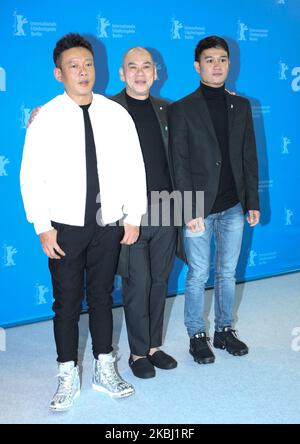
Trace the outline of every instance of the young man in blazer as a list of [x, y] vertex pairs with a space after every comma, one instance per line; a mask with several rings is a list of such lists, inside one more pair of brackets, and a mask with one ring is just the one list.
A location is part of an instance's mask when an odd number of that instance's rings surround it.
[[[123, 276], [123, 291], [124, 307], [130, 351], [129, 365], [134, 375], [140, 378], [150, 378], [155, 376], [155, 367], [166, 370], [175, 368], [177, 364], [176, 360], [161, 350], [165, 301], [167, 295], [168, 279], [172, 266], [176, 249], [177, 229], [173, 226], [151, 226], [149, 220], [149, 226], [141, 225], [140, 235], [138, 241], [129, 247], [123, 245], [120, 254], [118, 273]], [[111, 99], [128, 109], [136, 125], [145, 164], [148, 199], [148, 213], [151, 213], [151, 191], [166, 191], [171, 193], [173, 189], [172, 180], [169, 167], [168, 142], [168, 128], [166, 108], [169, 102], [150, 96], [150, 89], [157, 76], [155, 64], [149, 51], [141, 47], [135, 47], [130, 49], [125, 53], [120, 71], [121, 80], [125, 82], [126, 88]]]
[[190, 351], [195, 361], [201, 364], [213, 363], [215, 359], [206, 332], [204, 316], [204, 299], [205, 285], [209, 276], [211, 238], [215, 237], [215, 320], [214, 347], [224, 349], [237, 357], [249, 353], [246, 344], [239, 340], [233, 327], [233, 310], [235, 291], [235, 274], [241, 246], [244, 224], [244, 214], [248, 213], [247, 220], [252, 228], [259, 223], [260, 218], [258, 192], [258, 169], [255, 139], [250, 104], [247, 99], [229, 94], [225, 89], [225, 83], [229, 70], [229, 50], [226, 40], [216, 36], [210, 36], [200, 41], [195, 50], [195, 60], [194, 65], [201, 78], [201, 85], [196, 91], [171, 105], [169, 117], [171, 154], [174, 172], [176, 189], [180, 191], [204, 191], [204, 214], [197, 214], [195, 198], [193, 202], [193, 219], [187, 222], [184, 228], [184, 241], [188, 264], [185, 299], [185, 323], [190, 340]]

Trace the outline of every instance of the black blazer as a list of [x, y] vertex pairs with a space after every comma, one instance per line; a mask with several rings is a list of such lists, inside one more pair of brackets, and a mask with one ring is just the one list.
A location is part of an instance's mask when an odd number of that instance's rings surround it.
[[[204, 191], [204, 218], [209, 215], [217, 195], [222, 158], [221, 153], [213, 125], [205, 99], [200, 88], [194, 92], [169, 106], [169, 118], [170, 152], [176, 189], [182, 192], [187, 191]], [[248, 210], [259, 210], [258, 185], [258, 168], [255, 138], [250, 104], [247, 99], [225, 92], [228, 109], [229, 141], [229, 152], [231, 165], [238, 196], [245, 214]], [[193, 216], [200, 216], [195, 213], [195, 202], [193, 202]]]
[[[168, 101], [158, 98], [150, 96], [150, 100], [157, 117], [160, 127], [167, 159], [170, 166], [169, 145], [168, 125], [167, 112]], [[117, 273], [123, 277], [128, 277], [129, 249], [131, 247], [122, 245], [119, 260], [118, 268]], [[125, 89], [123, 89], [120, 93], [114, 96], [110, 97], [110, 99], [118, 103], [128, 110], [128, 106], [126, 98]], [[178, 239], [177, 244], [176, 255], [182, 260], [186, 261], [182, 239], [181, 230], [178, 234]], [[174, 185], [174, 179], [171, 168], [170, 169], [170, 174], [173, 187]]]

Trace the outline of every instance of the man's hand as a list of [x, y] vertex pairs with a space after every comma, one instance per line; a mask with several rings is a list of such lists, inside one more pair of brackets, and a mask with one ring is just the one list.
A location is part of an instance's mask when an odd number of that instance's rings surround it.
[[132, 225], [124, 223], [124, 236], [120, 243], [126, 245], [131, 245], [136, 242], [139, 236], [140, 229], [139, 226]]
[[201, 232], [205, 230], [205, 226], [204, 221], [202, 217], [200, 217], [195, 219], [194, 219], [190, 221], [187, 225], [188, 229], [193, 232], [195, 233], [197, 232]]
[[57, 243], [57, 231], [56, 229], [52, 229], [52, 230], [42, 233], [39, 236], [42, 247], [44, 252], [49, 258], [54, 259], [61, 259], [61, 257], [57, 254], [58, 252], [61, 256], [65, 256], [65, 252], [63, 251]]
[[27, 124], [26, 128], [29, 128], [30, 124], [32, 123], [36, 116], [39, 112], [42, 106], [41, 106], [34, 108], [31, 113], [28, 121]]
[[253, 227], [259, 223], [260, 219], [260, 211], [256, 210], [249, 210], [247, 218], [247, 222], [249, 223], [250, 227]]

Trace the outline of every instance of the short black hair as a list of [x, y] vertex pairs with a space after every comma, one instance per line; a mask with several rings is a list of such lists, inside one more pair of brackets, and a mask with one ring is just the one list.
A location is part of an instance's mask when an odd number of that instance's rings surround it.
[[86, 39], [79, 34], [77, 33], [68, 33], [59, 40], [57, 42], [53, 52], [53, 57], [54, 63], [56, 67], [60, 68], [61, 60], [61, 54], [66, 50], [76, 47], [81, 47], [85, 48], [90, 51], [93, 56], [94, 56], [94, 54], [92, 46]]
[[222, 47], [227, 53], [229, 59], [230, 52], [229, 54], [229, 48], [227, 42], [222, 38], [218, 36], [213, 35], [205, 38], [199, 41], [195, 49], [195, 61], [199, 62], [200, 60], [201, 53], [205, 50], [211, 48]]

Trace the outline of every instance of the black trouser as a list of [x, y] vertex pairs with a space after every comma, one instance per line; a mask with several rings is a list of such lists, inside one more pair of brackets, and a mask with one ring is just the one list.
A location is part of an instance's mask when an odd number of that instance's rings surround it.
[[108, 353], [112, 351], [112, 294], [114, 278], [120, 249], [120, 241], [123, 235], [123, 227], [111, 226], [102, 227], [94, 224], [83, 227], [70, 226], [53, 222], [52, 224], [58, 231], [57, 242], [67, 255], [59, 260], [49, 259], [49, 268], [52, 276], [53, 294], [54, 300], [53, 309], [55, 313], [54, 322], [54, 332], [59, 362], [77, 361], [79, 333], [78, 324], [84, 296], [84, 287], [86, 287], [86, 292], [89, 309], [89, 326], [92, 339], [93, 353], [96, 359], [100, 353]]
[[123, 279], [123, 285], [124, 307], [129, 344], [131, 353], [140, 356], [144, 356], [148, 354], [150, 348], [159, 347], [162, 343], [163, 322], [165, 302], [168, 288], [168, 279], [174, 259], [176, 243], [176, 228], [172, 227], [147, 227], [141, 227], [140, 236], [138, 242], [130, 246], [129, 259], [129, 277]]

